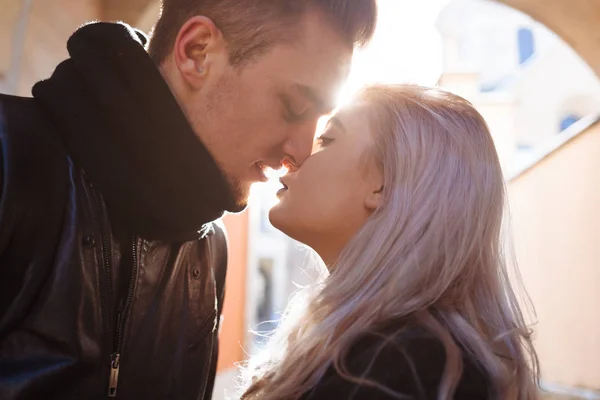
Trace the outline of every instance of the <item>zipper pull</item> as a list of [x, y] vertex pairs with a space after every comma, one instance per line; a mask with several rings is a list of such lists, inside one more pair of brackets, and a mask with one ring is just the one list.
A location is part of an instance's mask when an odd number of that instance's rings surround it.
[[109, 383], [108, 398], [116, 398], [118, 380], [120, 361], [120, 353], [116, 352], [111, 355], [110, 376]]

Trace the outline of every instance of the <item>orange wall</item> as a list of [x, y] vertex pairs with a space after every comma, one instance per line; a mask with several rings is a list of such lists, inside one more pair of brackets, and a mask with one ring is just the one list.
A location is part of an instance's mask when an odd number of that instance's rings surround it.
[[223, 322], [220, 334], [220, 343], [218, 372], [231, 368], [236, 363], [243, 359], [242, 345], [245, 337], [244, 314], [246, 298], [246, 277], [248, 254], [248, 211], [238, 214], [225, 216], [224, 221], [228, 232], [229, 248], [229, 257], [225, 298], [223, 313]]
[[508, 187], [516, 252], [525, 284], [536, 308], [539, 323], [535, 326], [536, 342], [544, 380], [563, 385], [583, 387], [596, 390], [600, 389], [600, 122], [556, 151], [524, 174], [510, 182]]

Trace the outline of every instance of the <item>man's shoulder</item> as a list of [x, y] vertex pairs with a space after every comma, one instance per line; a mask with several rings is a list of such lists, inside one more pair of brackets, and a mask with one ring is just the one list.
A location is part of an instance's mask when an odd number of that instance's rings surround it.
[[0, 94], [0, 223], [3, 232], [11, 231], [11, 226], [24, 226], [24, 220], [43, 220], [42, 212], [57, 212], [58, 208], [49, 209], [64, 201], [68, 170], [68, 155], [53, 126], [33, 99]]
[[214, 235], [216, 240], [222, 241], [226, 247], [228, 244], [228, 237], [226, 225], [224, 223], [222, 219], [217, 219], [219, 220], [216, 220], [211, 223], [213, 231], [213, 235]]
[[211, 222], [211, 232], [208, 237], [209, 258], [211, 266], [214, 272], [217, 294], [218, 304], [222, 307], [223, 296], [224, 294], [225, 280], [227, 272], [228, 258], [228, 250], [227, 235], [225, 225], [221, 220]]
[[226, 227], [223, 222], [219, 219], [208, 224], [204, 229], [206, 232], [209, 250], [209, 256], [211, 261], [211, 265], [217, 269], [226, 268], [228, 257], [228, 240]]
[[38, 105], [36, 99], [0, 94], [0, 143], [5, 163], [7, 158], [18, 159], [21, 164], [28, 160], [33, 162], [37, 161], [37, 156], [44, 155], [41, 160], [47, 162], [49, 158], [60, 156], [64, 159], [67, 155], [54, 125]]
[[30, 97], [24, 97], [6, 94], [4, 93], [0, 93], [0, 109], [5, 110], [9, 110], [13, 111], [19, 108], [23, 109], [34, 103], [36, 101]]
[[22, 97], [4, 94], [0, 93], [0, 121], [2, 122], [4, 130], [11, 129], [42, 127], [47, 128], [51, 126], [50, 122], [42, 112], [37, 104], [35, 99], [27, 97]]
[[228, 239], [227, 230], [225, 225], [221, 219], [219, 219], [206, 224], [203, 228], [201, 233], [203, 237], [207, 239], [210, 245], [212, 251], [223, 252], [227, 252], [228, 246]]

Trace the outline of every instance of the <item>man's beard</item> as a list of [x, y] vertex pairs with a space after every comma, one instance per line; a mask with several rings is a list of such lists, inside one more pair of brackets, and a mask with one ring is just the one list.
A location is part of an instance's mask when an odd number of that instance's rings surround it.
[[238, 182], [233, 182], [230, 180], [229, 182], [232, 194], [235, 199], [233, 209], [227, 211], [231, 213], [238, 213], [244, 211], [248, 205], [248, 200], [250, 192], [250, 186], [241, 184]]

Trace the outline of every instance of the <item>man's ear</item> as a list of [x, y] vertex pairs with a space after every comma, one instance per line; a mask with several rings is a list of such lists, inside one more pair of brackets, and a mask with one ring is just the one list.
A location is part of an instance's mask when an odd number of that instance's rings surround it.
[[191, 18], [183, 25], [178, 34], [175, 42], [173, 54], [175, 64], [186, 84], [193, 89], [199, 89], [209, 73], [213, 59], [212, 53], [224, 47], [224, 39], [220, 31], [211, 19], [203, 16], [196, 16]]

